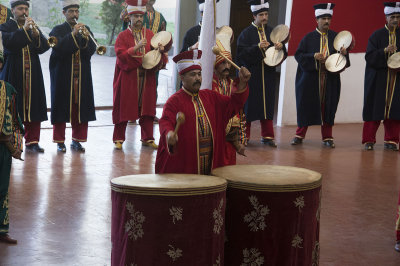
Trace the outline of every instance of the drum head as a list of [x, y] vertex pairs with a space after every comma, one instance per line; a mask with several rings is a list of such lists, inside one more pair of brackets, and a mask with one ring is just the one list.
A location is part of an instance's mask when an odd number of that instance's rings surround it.
[[334, 44], [333, 45], [336, 51], [341, 51], [339, 50], [343, 47], [348, 50], [350, 50], [354, 47], [351, 46], [354, 46], [354, 39], [352, 33], [348, 31], [342, 31], [338, 33], [334, 40]]
[[285, 57], [284, 52], [283, 50], [276, 50], [274, 46], [269, 48], [268, 48], [266, 52], [265, 53], [264, 63], [269, 66], [274, 67], [278, 66], [280, 64], [284, 61]]
[[290, 32], [290, 31], [289, 27], [283, 24], [276, 26], [271, 33], [270, 38], [273, 43], [283, 43], [283, 44], [287, 42], [289, 38]]
[[172, 35], [170, 32], [164, 31], [162, 31], [157, 33], [152, 37], [151, 41], [151, 45], [154, 49], [158, 48], [158, 44], [160, 43], [161, 45], [165, 47], [166, 51], [170, 49], [172, 44]]
[[153, 174], [148, 174], [146, 175], [132, 175], [115, 178], [111, 180], [111, 186], [114, 191], [133, 194], [152, 195], [174, 195], [179, 196], [196, 194], [196, 195], [213, 193], [223, 191], [226, 187], [227, 183], [225, 179], [213, 176], [198, 175], [190, 174], [165, 174], [161, 175]]
[[393, 70], [399, 70], [400, 68], [400, 52], [398, 52], [394, 54], [389, 57], [388, 62], [388, 67]]
[[145, 69], [149, 70], [154, 68], [158, 66], [161, 62], [161, 53], [157, 50], [152, 50], [144, 55], [142, 63], [142, 67]]
[[228, 187], [239, 187], [250, 190], [267, 191], [299, 191], [312, 189], [320, 186], [322, 179], [321, 174], [314, 171], [301, 168], [285, 166], [261, 165], [235, 165], [215, 169], [212, 171], [212, 175], [227, 179], [228, 183]]
[[220, 35], [224, 35], [229, 36], [231, 43], [233, 40], [233, 31], [231, 27], [227, 26], [223, 26], [221, 27], [216, 30], [216, 34], [217, 36]]
[[335, 54], [329, 56], [326, 61], [325, 64], [326, 69], [330, 72], [333, 73], [338, 73], [342, 72], [345, 68], [347, 63], [347, 61], [346, 57], [339, 53], [335, 53]]

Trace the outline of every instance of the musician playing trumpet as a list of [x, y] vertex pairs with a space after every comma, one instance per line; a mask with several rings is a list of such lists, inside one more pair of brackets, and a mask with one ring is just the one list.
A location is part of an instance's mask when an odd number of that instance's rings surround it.
[[50, 36], [55, 36], [58, 40], [57, 46], [53, 48], [50, 59], [51, 93], [51, 122], [53, 126], [53, 142], [57, 143], [57, 150], [60, 152], [66, 152], [65, 139], [65, 133], [66, 123], [71, 123], [72, 131], [72, 136], [71, 149], [81, 152], [86, 151], [80, 142], [87, 142], [88, 122], [96, 120], [95, 112], [91, 66], [91, 59], [96, 50], [96, 44], [89, 37], [90, 31], [89, 27], [81, 23], [77, 23], [79, 16], [79, 0], [64, 0], [62, 3], [63, 13], [66, 21], [62, 24], [55, 26], [50, 33]]
[[10, 0], [11, 8], [14, 18], [9, 20], [0, 26], [0, 30], [3, 36], [4, 54], [5, 61], [3, 71], [1, 72], [0, 79], [9, 82], [17, 90], [19, 115], [23, 122], [25, 127], [25, 137], [26, 151], [39, 152], [45, 151], [38, 145], [40, 138], [40, 128], [41, 122], [47, 120], [47, 111], [45, 90], [39, 54], [42, 54], [50, 48], [45, 37], [39, 31], [36, 24], [33, 19], [29, 17], [29, 1]]
[[286, 55], [286, 50], [282, 43], [273, 44], [270, 40], [270, 35], [273, 29], [268, 26], [269, 6], [268, 0], [249, 0], [250, 8], [253, 14], [254, 22], [248, 27], [243, 30], [239, 36], [237, 42], [237, 62], [239, 66], [245, 66], [252, 74], [249, 84], [249, 96], [244, 108], [246, 119], [246, 140], [250, 139], [251, 122], [259, 120], [261, 125], [261, 143], [272, 147], [276, 147], [273, 125], [275, 98], [276, 68], [268, 66], [264, 63], [265, 51], [273, 45], [278, 50], [284, 49]]

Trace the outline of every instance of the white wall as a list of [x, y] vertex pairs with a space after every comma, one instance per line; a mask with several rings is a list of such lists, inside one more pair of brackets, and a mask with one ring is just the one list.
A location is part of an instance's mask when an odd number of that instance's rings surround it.
[[[341, 80], [342, 84], [340, 101], [336, 115], [335, 123], [362, 123], [362, 117], [363, 100], [364, 90], [364, 74], [365, 66], [364, 53], [358, 54], [350, 54], [351, 67], [341, 73]], [[282, 66], [282, 72], [277, 119], [278, 126], [291, 125], [296, 125], [297, 123], [296, 103], [295, 94], [295, 77], [297, 69], [297, 63], [294, 57], [290, 56]]]

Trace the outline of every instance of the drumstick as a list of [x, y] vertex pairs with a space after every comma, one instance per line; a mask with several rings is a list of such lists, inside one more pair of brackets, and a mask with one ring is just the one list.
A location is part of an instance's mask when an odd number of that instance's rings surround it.
[[214, 46], [212, 49], [213, 53], [217, 55], [220, 55], [222, 57], [231, 64], [237, 69], [240, 70], [240, 67], [236, 65], [233, 61], [228, 58], [223, 54], [221, 52], [220, 48], [218, 46]]
[[185, 114], [182, 112], [178, 112], [176, 116], [176, 122], [177, 122], [175, 127], [174, 134], [177, 134], [178, 131], [180, 126], [184, 123], [185, 123]]
[[[337, 67], [340, 57], [341, 56], [339, 56], [335, 65], [335, 67]], [[344, 43], [342, 47], [343, 49], [344, 47]], [[340, 54], [340, 51], [339, 52]]]

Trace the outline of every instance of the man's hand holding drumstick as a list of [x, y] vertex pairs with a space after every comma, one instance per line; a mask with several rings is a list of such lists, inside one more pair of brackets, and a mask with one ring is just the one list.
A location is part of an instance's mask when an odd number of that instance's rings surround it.
[[175, 130], [173, 131], [169, 131], [167, 135], [167, 142], [170, 153], [173, 154], [176, 150], [175, 148], [178, 142], [178, 137], [177, 133], [179, 129], [179, 128], [185, 121], [185, 117], [184, 113], [180, 112], [178, 112], [176, 118], [177, 124], [176, 122]]

